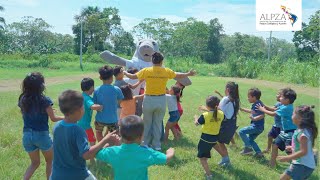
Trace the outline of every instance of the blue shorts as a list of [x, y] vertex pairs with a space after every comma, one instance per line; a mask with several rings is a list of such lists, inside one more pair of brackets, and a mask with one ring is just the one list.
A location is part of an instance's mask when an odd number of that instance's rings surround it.
[[49, 134], [49, 131], [35, 131], [31, 129], [24, 129], [23, 136], [23, 145], [26, 152], [32, 152], [39, 149], [43, 151], [47, 151], [51, 149], [52, 147], [52, 140]]
[[279, 127], [273, 126], [272, 127], [268, 134], [268, 137], [272, 137], [273, 139], [277, 138], [277, 137], [280, 133], [281, 129]]
[[180, 116], [179, 111], [171, 111], [170, 113], [169, 111], [169, 116], [170, 114], [168, 121], [172, 123], [178, 122], [180, 118]]
[[306, 179], [311, 176], [311, 175], [314, 170], [314, 169], [308, 167], [300, 164], [291, 164], [287, 170], [286, 168], [285, 174], [289, 175], [293, 180], [302, 180]]
[[278, 149], [282, 150], [280, 151], [285, 151], [286, 146], [290, 146], [291, 145], [293, 132], [288, 132], [290, 133], [281, 133], [274, 139], [273, 144], [274, 144], [278, 146]]

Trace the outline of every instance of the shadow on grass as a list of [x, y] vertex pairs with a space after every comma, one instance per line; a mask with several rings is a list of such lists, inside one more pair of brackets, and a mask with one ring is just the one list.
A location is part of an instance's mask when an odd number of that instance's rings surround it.
[[98, 179], [114, 179], [113, 176], [113, 171], [111, 166], [105, 163], [100, 161], [95, 161], [97, 162], [93, 165], [89, 165], [88, 168], [94, 176]]
[[[257, 179], [257, 177], [253, 174], [249, 173], [251, 172], [244, 171], [233, 166], [228, 166], [230, 167], [222, 168], [229, 173], [234, 175], [235, 179]], [[221, 175], [217, 174], [214, 173], [214, 175], [213, 179], [221, 180], [225, 179], [229, 179], [231, 178], [226, 178]]]
[[196, 144], [192, 142], [187, 138], [185, 137], [180, 138], [182, 139], [176, 140], [171, 140], [169, 139], [167, 143], [168, 144], [163, 144], [165, 148], [166, 147], [188, 147], [190, 148], [197, 147], [197, 144]]

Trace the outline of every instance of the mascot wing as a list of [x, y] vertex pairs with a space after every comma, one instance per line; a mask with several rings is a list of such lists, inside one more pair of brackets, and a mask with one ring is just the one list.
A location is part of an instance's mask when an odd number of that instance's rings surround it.
[[126, 66], [126, 64], [129, 60], [122, 58], [114, 54], [109, 51], [105, 50], [107, 51], [102, 51], [104, 52], [100, 53], [100, 57], [106, 61], [107, 62], [111, 64], [114, 64], [122, 66]]

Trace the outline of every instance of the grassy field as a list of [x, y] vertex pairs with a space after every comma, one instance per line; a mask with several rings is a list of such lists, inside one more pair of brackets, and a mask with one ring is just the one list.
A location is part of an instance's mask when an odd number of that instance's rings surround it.
[[[180, 121], [183, 133], [183, 138], [179, 141], [171, 141], [165, 146], [163, 146], [163, 151], [170, 147], [174, 147], [176, 154], [173, 160], [166, 166], [156, 166], [149, 168], [149, 175], [150, 179], [204, 179], [204, 173], [200, 164], [196, 156], [197, 150], [197, 145], [200, 135], [200, 128], [193, 125], [193, 116], [201, 114], [197, 109], [198, 106], [204, 104], [206, 96], [211, 95], [214, 89], [224, 92], [224, 87], [227, 81], [222, 78], [196, 76], [198, 77], [192, 77], [193, 85], [185, 89], [182, 101], [182, 105], [184, 109], [184, 113]], [[17, 101], [20, 91], [0, 92], [0, 120], [1, 124], [0, 129], [0, 179], [21, 179], [30, 162], [27, 153], [23, 150], [22, 143], [22, 133], [23, 123], [19, 109], [17, 106]], [[279, 179], [279, 175], [288, 167], [288, 163], [279, 163], [275, 169], [271, 169], [267, 165], [270, 155], [266, 155], [266, 159], [256, 159], [250, 156], [242, 156], [239, 154], [243, 145], [239, 138], [237, 141], [238, 148], [229, 149], [231, 159], [233, 166], [224, 170], [217, 165], [221, 157], [216, 152], [212, 151], [212, 157], [209, 161], [210, 167], [214, 174], [214, 179]], [[247, 90], [251, 87], [256, 86], [262, 90], [262, 101], [269, 106], [275, 103], [275, 95], [278, 89], [283, 87], [270, 88], [257, 84], [239, 83], [241, 100], [241, 105], [248, 108], [251, 106], [247, 101]], [[47, 85], [46, 95], [52, 98], [54, 102], [54, 108], [58, 110], [57, 101], [58, 96], [64, 89], [73, 89], [80, 90], [79, 80], [63, 84]], [[100, 166], [88, 167], [98, 179], [112, 179], [112, 171], [110, 166], [98, 164]], [[318, 120], [319, 108], [319, 98], [308, 96], [304, 94], [298, 94], [298, 98], [294, 104], [296, 106], [302, 104], [314, 104], [317, 108], [315, 109]], [[0, 75], [1, 79], [23, 79], [25, 74], [31, 70], [26, 68], [18, 71], [14, 71], [10, 70], [0, 71]], [[273, 118], [267, 117], [266, 119], [265, 130], [256, 140], [262, 150], [266, 147], [267, 138], [267, 134], [273, 123]], [[67, 79], [69, 75], [74, 75], [76, 72], [63, 70], [44, 71], [44, 77], [62, 76]], [[238, 117], [238, 124], [240, 128], [249, 125], [250, 121], [247, 114], [240, 113]], [[35, 173], [33, 179], [45, 179], [45, 165], [43, 157], [42, 159], [41, 166]], [[320, 178], [318, 167], [310, 179], [316, 180]], [[50, 131], [55, 123], [50, 122]], [[100, 84], [99, 80], [95, 79], [96, 85]], [[5, 78], [1, 76], [5, 73]], [[83, 72], [77, 72], [79, 75]], [[169, 84], [174, 83], [171, 80]], [[168, 138], [172, 139], [172, 135]], [[168, 116], [166, 115], [165, 122]]]

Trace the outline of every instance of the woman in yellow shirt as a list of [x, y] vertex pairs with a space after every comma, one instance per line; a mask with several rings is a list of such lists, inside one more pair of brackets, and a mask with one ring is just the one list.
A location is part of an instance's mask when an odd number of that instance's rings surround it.
[[143, 145], [147, 146], [151, 145], [156, 150], [161, 150], [161, 144], [160, 139], [163, 131], [162, 124], [166, 109], [166, 84], [169, 79], [178, 78], [184, 78], [188, 76], [192, 76], [196, 73], [193, 69], [186, 73], [179, 73], [175, 72], [171, 69], [162, 67], [164, 57], [161, 53], [155, 52], [152, 56], [152, 60], [153, 66], [140, 70], [137, 74], [132, 74], [125, 72], [123, 73], [131, 79], [145, 80], [146, 84], [146, 88], [145, 95], [143, 102], [143, 110], [144, 132]]

